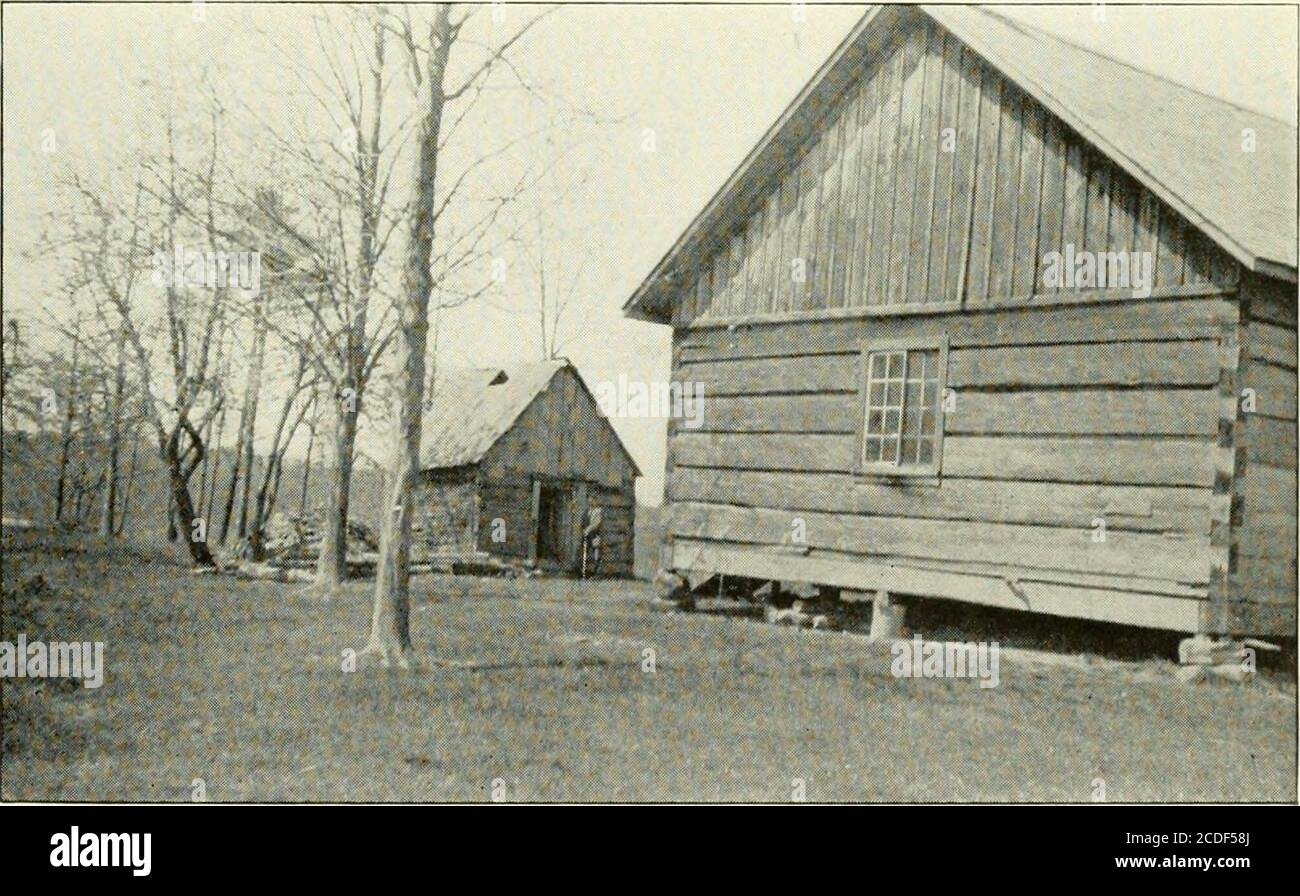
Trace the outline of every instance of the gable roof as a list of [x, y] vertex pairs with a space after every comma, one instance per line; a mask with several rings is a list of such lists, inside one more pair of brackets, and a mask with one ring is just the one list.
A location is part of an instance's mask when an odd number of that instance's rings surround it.
[[[716, 234], [750, 211], [764, 184], [783, 168], [866, 62], [881, 52], [903, 17], [922, 11], [1081, 135], [1249, 269], [1294, 281], [1296, 277], [1296, 240], [1297, 130], [1289, 124], [1120, 62], [979, 7], [885, 5], [871, 8], [732, 174], [623, 307], [628, 316], [648, 320], [666, 320], [666, 300], [684, 279], [683, 271]], [[1241, 151], [1243, 129], [1256, 131], [1256, 153]]]
[[[561, 370], [569, 368], [590, 398], [589, 392], [581, 376], [566, 358], [508, 367], [474, 368], [440, 371], [435, 380], [433, 391], [422, 417], [420, 469], [437, 469], [479, 463], [501, 437], [511, 429], [535, 399], [544, 392]], [[636, 475], [641, 474], [615, 431], [614, 436]], [[601, 423], [613, 430], [608, 421], [601, 417]]]
[[420, 457], [422, 469], [449, 467], [477, 463], [512, 426], [532, 401], [545, 390], [554, 375], [568, 363], [557, 360], [517, 366], [507, 371], [501, 368], [476, 368], [440, 371], [435, 379], [433, 393], [423, 414]]

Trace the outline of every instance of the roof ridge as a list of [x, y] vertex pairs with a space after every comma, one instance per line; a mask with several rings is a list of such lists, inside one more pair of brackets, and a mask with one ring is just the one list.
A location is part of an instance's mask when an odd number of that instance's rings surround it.
[[1124, 60], [1017, 19], [984, 5], [974, 7], [981, 12], [997, 19], [1031, 37], [1044, 36], [1070, 47], [1111, 62], [1143, 75], [1155, 78], [1181, 89], [1225, 105], [1269, 120], [1295, 130], [1297, 126], [1272, 114], [1210, 92]]

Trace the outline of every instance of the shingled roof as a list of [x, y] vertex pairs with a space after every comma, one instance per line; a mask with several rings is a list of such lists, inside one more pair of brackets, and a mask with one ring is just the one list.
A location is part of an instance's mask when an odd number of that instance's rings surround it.
[[569, 364], [564, 359], [502, 368], [498, 367], [451, 370], [439, 373], [435, 380], [433, 394], [424, 411], [420, 455], [422, 469], [442, 468], [477, 463], [514, 424], [534, 399], [546, 389], [555, 375]]
[[[422, 418], [420, 469], [442, 469], [479, 463], [497, 441], [513, 427], [535, 399], [545, 391], [560, 371], [570, 369], [584, 393], [591, 398], [593, 407], [599, 407], [577, 369], [566, 359], [501, 367], [454, 369], [439, 372]], [[641, 475], [636, 463], [615, 431], [614, 437], [635, 475]]]
[[[900, 18], [921, 10], [1050, 110], [1249, 269], [1296, 280], [1297, 129], [1291, 125], [1110, 58], [977, 6], [887, 6], [871, 8], [715, 195], [623, 307], [631, 317], [663, 319], [664, 303], [709, 238], [748, 210], [749, 205], [813, 131], [819, 119], [872, 56], [881, 51]], [[1256, 153], [1242, 152], [1241, 144], [1246, 127], [1256, 132]]]

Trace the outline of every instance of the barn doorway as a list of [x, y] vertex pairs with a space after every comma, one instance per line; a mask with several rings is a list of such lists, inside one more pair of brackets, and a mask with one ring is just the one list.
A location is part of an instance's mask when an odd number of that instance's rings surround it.
[[538, 487], [538, 496], [536, 520], [536, 539], [538, 560], [567, 565], [571, 558], [568, 535], [571, 527], [573, 496], [572, 486], [551, 482], [539, 482]]

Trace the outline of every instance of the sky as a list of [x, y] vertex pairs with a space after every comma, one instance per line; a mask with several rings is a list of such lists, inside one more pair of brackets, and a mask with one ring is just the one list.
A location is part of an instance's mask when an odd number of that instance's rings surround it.
[[[564, 226], [556, 228], [554, 249], [576, 274], [575, 300], [584, 310], [562, 334], [560, 352], [572, 359], [590, 385], [619, 378], [655, 383], [668, 377], [670, 335], [665, 327], [623, 319], [620, 307], [868, 7], [809, 3], [803, 11], [782, 3], [719, 5], [630, 4], [590, 6], [567, 4], [532, 33], [518, 52], [528, 71], [555, 92], [605, 112], [609, 121], [590, 133], [584, 189], [566, 203]], [[232, 65], [274, 75], [276, 62], [252, 32], [275, 28], [289, 46], [301, 39], [291, 7], [208, 4], [199, 23], [191, 5], [50, 4], [8, 5], [3, 9], [4, 313], [38, 320], [51, 292], [50, 272], [26, 254], [48, 201], [54, 157], [63, 152], [91, 161], [130, 139], [143, 111], [130, 106], [123, 83], [170, 58], [218, 55]], [[1109, 3], [1098, 22], [1092, 6], [999, 6], [1000, 11], [1085, 46], [1294, 124], [1296, 119], [1297, 16], [1295, 7], [1137, 6]], [[479, 302], [448, 313], [440, 322], [439, 365], [506, 365], [540, 356], [533, 309], [519, 296]], [[617, 419], [612, 422], [645, 474], [637, 487], [640, 500], [658, 504], [663, 482], [664, 420]], [[41, 140], [52, 127], [57, 149], [49, 154]], [[507, 20], [528, 12], [507, 7]]]

